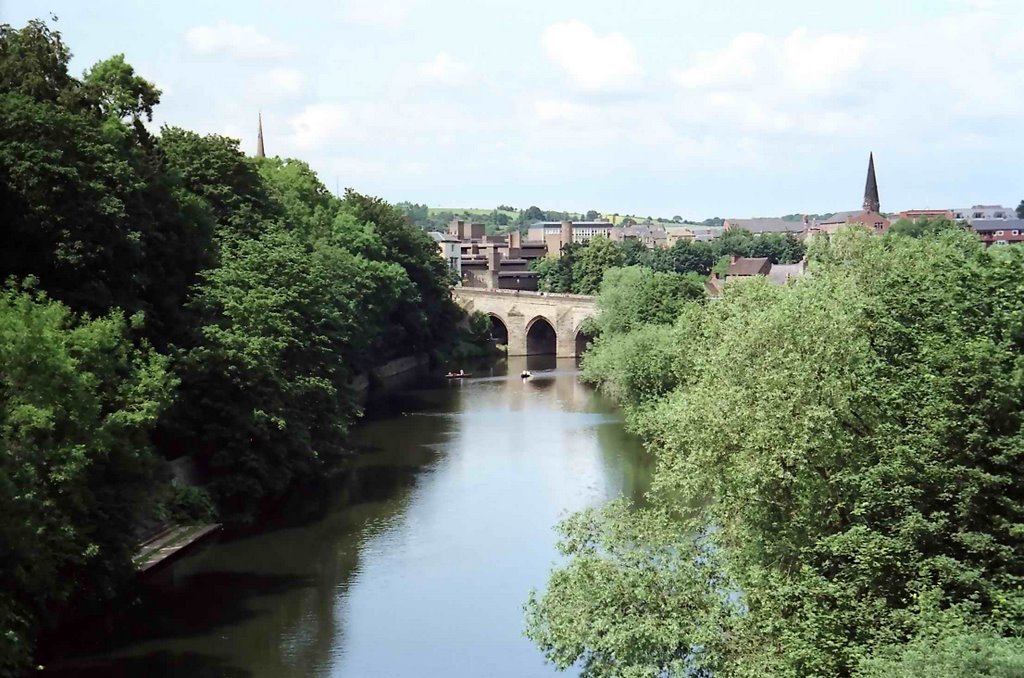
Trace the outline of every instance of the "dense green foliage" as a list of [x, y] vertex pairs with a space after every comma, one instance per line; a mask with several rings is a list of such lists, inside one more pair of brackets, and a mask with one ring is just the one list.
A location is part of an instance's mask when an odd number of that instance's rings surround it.
[[915, 220], [899, 219], [892, 223], [888, 231], [894, 235], [900, 235], [917, 238], [925, 236], [936, 235], [948, 230], [965, 230], [965, 226], [951, 220], [943, 218], [924, 218]]
[[642, 326], [611, 323], [585, 359], [585, 374], [627, 406], [629, 422], [659, 458], [648, 507], [629, 512], [619, 505], [582, 515], [564, 524], [563, 547], [570, 560], [552, 576], [547, 592], [528, 605], [528, 633], [559, 667], [581, 661], [588, 676], [694, 675], [743, 676], [1021, 675], [1024, 648], [1016, 638], [1024, 626], [1024, 432], [1022, 426], [1024, 319], [1024, 250], [985, 250], [976, 237], [952, 229], [918, 238], [895, 235], [879, 238], [853, 227], [811, 247], [811, 275], [783, 288], [759, 279], [730, 283], [720, 301], [687, 304], [671, 326], [661, 316]]
[[147, 434], [172, 397], [174, 381], [167, 367], [168, 359], [132, 342], [130, 326], [120, 310], [96, 319], [79, 319], [63, 305], [31, 291], [9, 287], [0, 292], [0, 480], [0, 577], [4, 584], [0, 600], [0, 674], [11, 675], [31, 659], [31, 645], [28, 641], [59, 604], [73, 598], [82, 601], [110, 594], [131, 574], [132, 526], [149, 508], [153, 459]]
[[[402, 212], [382, 201], [352, 192], [334, 197], [302, 161], [247, 158], [233, 139], [166, 126], [155, 136], [145, 127], [161, 94], [118, 55], [95, 65], [79, 80], [68, 73], [69, 52], [56, 31], [35, 20], [22, 29], [0, 26], [0, 216], [5, 238], [0, 253], [0, 280], [10, 281], [0, 300], [0, 568], [5, 584], [0, 600], [0, 672], [12, 672], [30, 660], [35, 631], [49, 625], [62, 603], [110, 596], [131, 570], [131, 558], [142, 522], [170, 517], [251, 521], [302, 481], [315, 478], [343, 448], [347, 429], [360, 414], [350, 386], [354, 376], [398, 355], [443, 351], [472, 332], [455, 330], [464, 317], [450, 298], [451, 275], [430, 237], [407, 222]], [[183, 458], [198, 470], [202, 488], [169, 488], [165, 461]]]
[[573, 244], [563, 250], [560, 257], [551, 257], [535, 260], [530, 267], [539, 273], [539, 285], [542, 290], [553, 292], [568, 292], [582, 294], [596, 294], [600, 287], [604, 272], [612, 268], [637, 265], [663, 272], [690, 273], [706, 276], [710, 274], [716, 263], [731, 255], [746, 257], [768, 257], [773, 263], [788, 264], [800, 261], [806, 252], [804, 244], [792, 236], [777, 234], [754, 235], [747, 231], [737, 229], [725, 232], [722, 236], [710, 241], [695, 241], [679, 240], [671, 248], [647, 248], [635, 240], [614, 242], [602, 237], [596, 237], [585, 245]]
[[603, 279], [598, 300], [599, 315], [594, 324], [600, 335], [614, 335], [625, 334], [651, 324], [671, 325], [690, 302], [704, 297], [704, 286], [702, 277], [692, 273], [684, 274], [657, 271], [637, 266], [609, 269]]

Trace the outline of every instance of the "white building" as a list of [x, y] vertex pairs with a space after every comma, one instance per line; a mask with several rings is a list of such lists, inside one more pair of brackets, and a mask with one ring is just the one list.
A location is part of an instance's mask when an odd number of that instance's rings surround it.
[[461, 279], [462, 271], [461, 260], [461, 245], [459, 239], [451, 235], [435, 232], [429, 232], [430, 237], [437, 243], [439, 252], [449, 265], [450, 269], [454, 271]]
[[[585, 243], [598, 236], [603, 236], [611, 239], [614, 226], [611, 222], [589, 221], [577, 221], [571, 223], [572, 243]], [[538, 221], [530, 225], [528, 231], [528, 240], [542, 242], [546, 240], [546, 236], [557, 236], [561, 234], [562, 222], [542, 222]]]
[[953, 219], [970, 221], [977, 220], [1010, 219], [1017, 217], [1014, 208], [1007, 208], [1000, 205], [974, 205], [974, 207], [953, 209]]

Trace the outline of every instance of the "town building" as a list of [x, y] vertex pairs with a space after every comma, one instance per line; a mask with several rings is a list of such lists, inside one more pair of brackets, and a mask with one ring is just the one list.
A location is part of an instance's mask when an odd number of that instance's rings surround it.
[[903, 220], [914, 221], [922, 219], [933, 219], [937, 218], [954, 220], [954, 214], [953, 210], [943, 209], [912, 209], [903, 211], [895, 215], [894, 220]]
[[450, 269], [456, 273], [461, 279], [462, 271], [462, 255], [461, 244], [457, 237], [437, 232], [430, 232], [428, 235], [434, 240], [437, 245], [442, 258], [444, 258], [448, 264]]
[[747, 279], [759, 276], [765, 277], [774, 285], [785, 286], [790, 280], [806, 275], [806, 260], [793, 264], [772, 264], [770, 258], [753, 258], [732, 256], [724, 277], [720, 277], [714, 272], [705, 283], [705, 292], [712, 297], [720, 297], [724, 294], [725, 286], [729, 283], [739, 279]]
[[698, 225], [687, 225], [683, 226], [670, 226], [666, 227], [666, 238], [665, 247], [673, 247], [677, 241], [683, 240], [691, 242], [703, 242], [710, 241], [721, 236], [724, 231], [724, 227], [713, 227]]
[[728, 281], [739, 278], [747, 278], [757, 276], [767, 276], [773, 266], [769, 258], [750, 258], [746, 257], [732, 256], [725, 275], [725, 280]]
[[1004, 207], [1000, 205], [975, 205], [969, 208], [960, 208], [952, 210], [954, 219], [962, 221], [983, 220], [1006, 219], [1014, 218], [1016, 215], [1014, 209]]
[[616, 228], [612, 223], [604, 221], [565, 221], [561, 222], [549, 221], [544, 222], [538, 221], [530, 225], [528, 229], [528, 239], [532, 241], [548, 241], [549, 237], [554, 236], [562, 237], [567, 224], [570, 241], [576, 243], [585, 243], [597, 236], [611, 238], [612, 229]]
[[972, 219], [968, 222], [972, 231], [977, 233], [986, 246], [1015, 244], [1024, 242], [1024, 219], [1012, 218]]
[[457, 219], [450, 222], [448, 228], [448, 235], [452, 236], [463, 242], [467, 242], [473, 240], [482, 240], [485, 236], [485, 224], [469, 222]]
[[609, 236], [611, 240], [620, 242], [631, 241], [636, 241], [648, 248], [662, 248], [667, 247], [668, 236], [665, 227], [657, 224], [640, 224], [640, 225], [617, 227], [613, 228]]
[[605, 221], [563, 221], [561, 222], [536, 222], [528, 228], [528, 240], [535, 242], [544, 242], [548, 252], [557, 256], [566, 242], [584, 244], [599, 236], [618, 242], [633, 240], [640, 242], [648, 248], [668, 247], [668, 235], [664, 226], [652, 223], [641, 224], [630, 226], [617, 226]]
[[432, 234], [446, 260], [458, 257], [458, 270], [462, 286], [489, 289], [503, 289], [536, 290], [538, 274], [529, 270], [530, 262], [547, 254], [547, 245], [542, 241], [524, 241], [518, 230], [498, 235], [486, 235], [483, 224], [454, 220], [449, 225], [448, 234]]
[[743, 219], [731, 218], [724, 221], [724, 231], [743, 229], [754, 234], [776, 233], [797, 236], [803, 235], [807, 227], [805, 221], [792, 221], [779, 218], [757, 218]]

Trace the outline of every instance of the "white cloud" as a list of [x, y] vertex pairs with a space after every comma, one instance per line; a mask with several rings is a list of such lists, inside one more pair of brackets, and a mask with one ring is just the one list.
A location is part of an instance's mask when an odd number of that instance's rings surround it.
[[494, 123], [482, 120], [464, 107], [453, 102], [404, 100], [400, 101], [379, 100], [346, 103], [320, 102], [309, 105], [290, 118], [291, 140], [295, 146], [302, 149], [361, 146], [371, 153], [377, 151], [384, 141], [403, 156], [420, 148], [446, 146], [462, 141], [474, 140], [481, 130], [493, 129]]
[[615, 158], [614, 162], [600, 162], [599, 166], [607, 168], [632, 162], [648, 165], [652, 152], [664, 166], [733, 166], [747, 162], [736, 150], [736, 139], [721, 140], [675, 123], [673, 108], [660, 101], [576, 101], [564, 98], [543, 98], [520, 108], [520, 119], [513, 125], [521, 131], [523, 138], [516, 147], [523, 152], [527, 164], [535, 164], [534, 171], [564, 174], [564, 165], [550, 162], [544, 158], [571, 156], [597, 158]]
[[756, 33], [741, 33], [720, 51], [699, 53], [693, 65], [674, 71], [670, 76], [676, 84], [687, 89], [712, 92], [749, 91], [771, 88], [786, 96], [822, 96], [842, 87], [844, 79], [861, 66], [866, 46], [866, 39], [856, 35], [836, 33], [810, 37], [805, 29], [798, 29], [782, 39]]
[[432, 84], [451, 86], [457, 86], [466, 84], [472, 80], [473, 73], [471, 68], [463, 62], [457, 60], [445, 52], [441, 52], [434, 59], [419, 66], [418, 73], [423, 81]]
[[305, 77], [303, 73], [295, 69], [278, 67], [270, 70], [267, 75], [267, 81], [286, 94], [293, 95], [299, 94], [303, 90], [305, 82]]
[[411, 0], [345, 0], [342, 6], [341, 15], [344, 20], [354, 24], [379, 28], [396, 28], [404, 23], [411, 8]]
[[596, 92], [621, 89], [635, 83], [641, 72], [635, 49], [628, 39], [620, 33], [615, 32], [599, 37], [589, 26], [577, 20], [550, 25], [543, 33], [542, 44], [547, 56], [567, 73], [576, 87], [587, 92]]
[[289, 47], [268, 37], [251, 25], [239, 25], [221, 21], [213, 25], [203, 25], [190, 28], [185, 32], [184, 39], [187, 47], [191, 53], [197, 56], [225, 56], [238, 59], [274, 59], [288, 56], [293, 52]]
[[250, 81], [249, 94], [261, 103], [268, 103], [293, 99], [301, 95], [305, 90], [306, 79], [304, 73], [296, 69], [283, 67], [276, 67], [256, 75]]
[[299, 148], [306, 149], [315, 148], [336, 137], [351, 125], [351, 114], [348, 108], [340, 104], [326, 103], [318, 103], [306, 107], [290, 120], [290, 125], [294, 141]]
[[682, 104], [680, 114], [688, 123], [703, 126], [721, 135], [737, 133], [757, 136], [846, 137], [869, 134], [876, 129], [876, 112], [885, 106], [866, 86], [869, 79], [867, 54], [875, 47], [867, 37], [853, 33], [829, 33], [813, 35], [801, 28], [781, 37], [757, 33], [739, 33], [721, 49], [696, 55], [690, 64], [670, 72], [670, 79], [679, 87]]
[[981, 148], [1024, 113], [1024, 56], [1015, 48], [1024, 32], [990, 11], [968, 10], [885, 31], [820, 33], [799, 29], [783, 35], [740, 33], [718, 50], [698, 54], [669, 74], [677, 95], [677, 119], [692, 130], [723, 139], [740, 134], [758, 140], [757, 146], [776, 158], [821, 149], [885, 150], [905, 154], [956, 152], [970, 138]]

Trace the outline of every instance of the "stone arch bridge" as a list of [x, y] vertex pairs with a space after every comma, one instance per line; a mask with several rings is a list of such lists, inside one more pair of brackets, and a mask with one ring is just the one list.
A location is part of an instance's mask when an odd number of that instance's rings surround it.
[[453, 289], [453, 297], [465, 310], [481, 312], [491, 318], [493, 336], [501, 343], [505, 343], [509, 356], [553, 354], [559, 357], [576, 357], [585, 350], [588, 338], [582, 331], [583, 321], [596, 316], [596, 304], [593, 296], [463, 287]]

